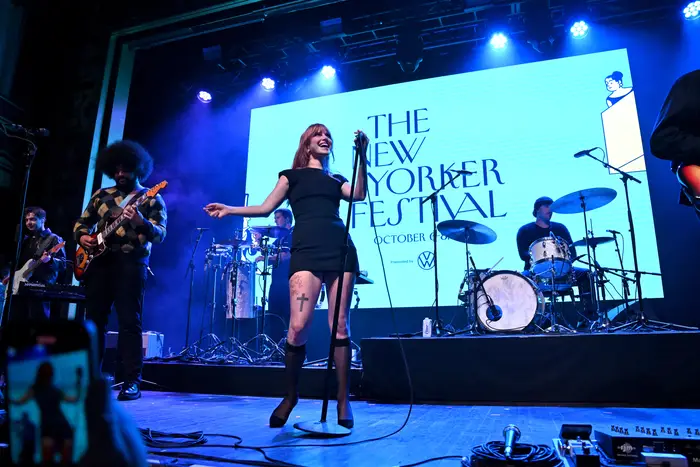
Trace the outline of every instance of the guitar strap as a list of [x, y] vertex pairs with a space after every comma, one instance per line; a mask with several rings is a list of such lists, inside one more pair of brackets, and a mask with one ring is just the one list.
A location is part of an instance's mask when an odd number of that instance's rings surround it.
[[135, 202], [141, 195], [147, 191], [145, 188], [137, 192], [133, 192], [126, 196], [119, 205], [122, 209]]

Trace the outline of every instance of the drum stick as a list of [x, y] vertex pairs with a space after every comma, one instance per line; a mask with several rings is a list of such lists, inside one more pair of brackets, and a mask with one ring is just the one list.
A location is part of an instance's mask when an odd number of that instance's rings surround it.
[[494, 268], [505, 258], [503, 256], [502, 258], [498, 260], [498, 262], [494, 264], [494, 266], [488, 270], [487, 274], [491, 273]]

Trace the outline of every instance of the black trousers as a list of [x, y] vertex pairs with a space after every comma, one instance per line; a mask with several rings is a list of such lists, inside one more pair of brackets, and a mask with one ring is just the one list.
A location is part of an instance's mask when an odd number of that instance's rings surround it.
[[143, 365], [142, 332], [142, 318], [143, 304], [147, 274], [147, 267], [122, 253], [109, 253], [105, 256], [97, 259], [91, 265], [85, 280], [86, 292], [86, 318], [94, 322], [97, 328], [99, 341], [98, 343], [100, 364], [104, 356], [105, 336], [110, 312], [114, 307], [117, 317], [119, 334], [117, 352], [122, 361], [125, 381], [140, 383]]

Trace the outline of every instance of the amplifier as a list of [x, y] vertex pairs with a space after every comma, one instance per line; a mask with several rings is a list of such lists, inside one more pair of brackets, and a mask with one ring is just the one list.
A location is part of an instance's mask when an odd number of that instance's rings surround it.
[[[157, 357], [160, 358], [163, 356], [164, 334], [151, 331], [142, 332], [142, 345], [144, 358], [153, 358]], [[118, 341], [118, 332], [109, 331], [105, 338], [105, 346], [107, 350], [111, 348], [116, 349]]]
[[681, 430], [663, 427], [658, 429], [652, 429], [640, 427], [636, 427], [634, 431], [613, 426], [611, 430], [595, 430], [594, 437], [599, 447], [606, 455], [617, 463], [624, 464], [640, 462], [646, 462], [643, 453], [659, 453], [680, 454], [687, 458], [688, 466], [700, 467], [700, 430], [687, 428]]

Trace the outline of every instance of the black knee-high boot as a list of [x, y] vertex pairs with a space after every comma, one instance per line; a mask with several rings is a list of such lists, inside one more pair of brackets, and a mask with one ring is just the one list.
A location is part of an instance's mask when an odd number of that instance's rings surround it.
[[293, 409], [296, 405], [298, 401], [298, 390], [299, 376], [306, 357], [306, 346], [293, 346], [287, 342], [285, 346], [286, 353], [285, 356], [285, 378], [286, 389], [287, 393], [282, 401], [273, 412], [270, 417], [269, 424], [271, 428], [278, 428], [283, 426], [287, 421]]
[[349, 383], [351, 363], [351, 359], [350, 338], [345, 338], [336, 340], [336, 346], [334, 350], [334, 360], [338, 387], [337, 390], [337, 408], [338, 424], [349, 429], [354, 427], [354, 421], [352, 411], [349, 400]]

